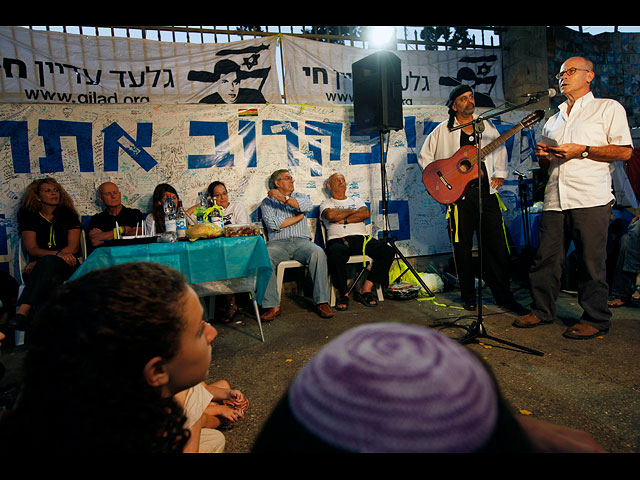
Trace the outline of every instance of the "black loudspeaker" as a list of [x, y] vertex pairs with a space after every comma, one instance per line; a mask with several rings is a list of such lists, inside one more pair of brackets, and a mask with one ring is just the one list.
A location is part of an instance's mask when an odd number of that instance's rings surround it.
[[401, 61], [394, 53], [387, 51], [379, 51], [352, 64], [353, 98], [355, 131], [363, 133], [387, 132], [393, 130], [399, 130], [403, 128], [401, 71]]

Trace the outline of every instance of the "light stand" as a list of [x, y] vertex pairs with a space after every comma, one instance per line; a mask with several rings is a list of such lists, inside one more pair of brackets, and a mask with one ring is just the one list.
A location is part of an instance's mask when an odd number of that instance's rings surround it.
[[452, 128], [451, 131], [455, 131], [460, 130], [470, 125], [473, 125], [476, 146], [478, 177], [478, 200], [479, 204], [478, 231], [477, 237], [479, 260], [479, 267], [477, 315], [477, 319], [468, 326], [464, 326], [456, 324], [452, 324], [452, 326], [467, 329], [467, 334], [462, 337], [459, 342], [464, 344], [478, 341], [478, 339], [482, 338], [491, 340], [508, 345], [538, 356], [543, 356], [542, 352], [501, 339], [488, 335], [483, 323], [482, 310], [483, 305], [482, 296], [483, 262], [482, 239], [482, 164], [481, 135], [484, 130], [484, 121], [502, 114], [530, 104], [539, 101], [539, 96], [532, 96], [528, 101], [521, 105], [517, 105], [489, 115], [484, 116], [480, 115], [475, 119], [465, 124]]

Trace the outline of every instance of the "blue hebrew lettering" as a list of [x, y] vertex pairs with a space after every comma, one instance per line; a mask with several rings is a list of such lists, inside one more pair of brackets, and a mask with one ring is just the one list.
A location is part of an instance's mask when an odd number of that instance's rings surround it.
[[535, 160], [536, 159], [535, 155], [534, 150], [536, 143], [535, 134], [535, 130], [531, 128], [528, 128], [521, 131], [520, 142], [520, 148], [521, 164], [524, 159], [531, 158]]
[[[390, 200], [388, 203], [388, 215], [397, 214], [399, 229], [390, 231], [390, 234], [396, 241], [407, 240], [411, 239], [410, 224], [409, 205], [407, 200]], [[382, 200], [379, 203], [379, 212], [382, 213]], [[383, 231], [378, 231], [378, 237], [382, 238]]]
[[371, 152], [351, 152], [349, 155], [349, 165], [359, 165], [380, 163], [380, 143], [379, 139], [380, 137], [378, 133], [368, 134], [357, 134], [355, 130], [355, 126], [352, 122], [351, 127], [351, 137], [358, 136], [366, 137], [374, 142], [371, 146]]
[[416, 146], [416, 117], [410, 116], [405, 118], [405, 122], [404, 120], [405, 127], [404, 129], [406, 137], [407, 143], [407, 164], [417, 164], [417, 154], [415, 150]]
[[143, 148], [151, 146], [152, 130], [152, 123], [139, 123], [137, 126], [137, 139], [135, 140], [120, 126], [116, 123], [112, 123], [104, 129], [102, 131], [104, 135], [104, 171], [118, 171], [119, 165], [118, 159], [120, 147], [137, 163], [147, 172], [151, 170], [158, 162]]
[[[6, 227], [5, 216], [4, 214], [0, 214], [0, 255], [4, 256], [8, 254], [8, 248]], [[9, 273], [9, 262], [0, 262], [0, 270], [4, 270], [5, 272]]]
[[423, 129], [423, 133], [422, 131], [424, 137], [428, 136], [438, 125], [439, 124], [438, 122], [428, 121], [424, 121]]
[[[328, 122], [308, 121], [305, 126], [305, 135], [310, 136], [329, 137], [330, 141], [329, 161], [340, 161], [341, 149], [342, 123], [332, 122]], [[309, 139], [308, 141], [311, 158], [313, 163], [311, 167], [311, 176], [322, 176], [322, 162], [321, 140]]]
[[92, 124], [88, 122], [82, 122], [55, 120], [40, 120], [38, 134], [43, 137], [45, 152], [45, 157], [39, 158], [41, 173], [46, 173], [63, 172], [62, 149], [60, 138], [63, 136], [76, 137], [76, 141], [79, 167], [81, 172], [94, 172], [92, 141]]
[[0, 121], [0, 137], [9, 137], [14, 173], [30, 173], [29, 145], [28, 144], [28, 123], [25, 121]]
[[192, 136], [214, 136], [214, 154], [192, 155], [188, 155], [188, 169], [192, 169], [207, 168], [212, 166], [223, 167], [234, 165], [234, 156], [230, 153], [228, 123], [224, 122], [191, 121], [189, 135]]
[[298, 123], [296, 122], [273, 120], [264, 120], [262, 123], [262, 135], [284, 135], [286, 139], [288, 166], [299, 166], [299, 161], [296, 155], [299, 149], [298, 130]]
[[247, 167], [252, 168], [258, 167], [257, 166], [256, 132], [255, 121], [239, 120], [239, 133], [242, 139], [245, 158], [247, 162]]
[[[512, 152], [514, 147], [515, 137], [513, 136], [505, 142], [505, 147], [507, 150], [507, 162], [511, 164]], [[506, 124], [500, 121], [494, 121], [493, 123], [500, 135], [501, 135], [513, 127], [513, 125]]]

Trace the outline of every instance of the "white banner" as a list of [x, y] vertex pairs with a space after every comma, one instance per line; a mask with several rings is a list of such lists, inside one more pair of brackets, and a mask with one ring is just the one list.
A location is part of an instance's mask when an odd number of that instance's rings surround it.
[[[85, 223], [103, 207], [97, 203], [96, 188], [107, 179], [119, 185], [125, 205], [149, 212], [152, 192], [157, 184], [167, 182], [176, 188], [185, 206], [195, 205], [198, 192], [204, 191], [211, 181], [220, 180], [226, 183], [232, 201], [244, 203], [254, 222], [259, 220], [258, 208], [267, 191], [269, 174], [280, 168], [290, 168], [295, 180], [295, 189], [310, 196], [316, 208], [329, 195], [324, 182], [334, 172], [344, 173], [348, 183], [348, 194], [360, 197], [369, 205], [372, 215], [369, 223], [373, 236], [385, 229], [381, 206], [382, 201], [380, 142], [379, 135], [363, 135], [352, 132], [353, 108], [344, 106], [324, 106], [266, 105], [245, 109], [230, 105], [47, 105], [1, 104], [0, 109], [0, 268], [14, 272], [18, 237], [16, 215], [25, 188], [34, 179], [49, 176], [56, 178], [69, 192]], [[445, 207], [434, 201], [424, 187], [417, 157], [426, 135], [440, 122], [447, 118], [446, 108], [441, 106], [404, 107], [404, 129], [390, 133], [386, 163], [389, 230], [404, 254], [409, 257], [451, 252], [446, 234]], [[531, 163], [533, 141], [521, 141], [518, 135], [506, 143], [509, 154], [509, 168], [526, 172]], [[500, 194], [508, 208], [505, 219], [517, 214], [517, 181], [510, 176]], [[506, 131], [523, 118], [523, 113], [512, 113], [497, 124], [500, 131]], [[317, 208], [308, 216], [313, 230]]]
[[79, 35], [31, 30], [21, 27], [0, 27], [0, 103], [64, 103], [68, 104], [159, 103], [282, 103], [276, 65], [277, 37], [260, 38], [223, 44], [200, 44], [163, 42], [137, 39]]
[[[502, 58], [500, 49], [484, 50], [424, 51], [393, 51], [401, 60], [401, 80], [404, 105], [444, 105], [452, 88], [462, 83], [467, 84], [475, 90], [477, 107], [491, 107], [504, 102], [502, 78]], [[286, 103], [298, 103], [315, 105], [330, 104], [353, 104], [352, 64], [376, 51], [344, 46], [283, 35], [282, 44], [285, 66]]]

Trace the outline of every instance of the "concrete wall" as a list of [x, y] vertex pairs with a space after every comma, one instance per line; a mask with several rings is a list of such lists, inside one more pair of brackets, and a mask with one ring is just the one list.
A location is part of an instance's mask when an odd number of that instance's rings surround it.
[[[548, 71], [546, 26], [510, 26], [502, 36], [503, 58], [503, 81], [505, 96], [509, 102], [516, 105], [523, 103], [526, 99], [519, 97], [525, 93], [544, 90], [554, 87], [548, 83], [549, 72]], [[549, 99], [545, 98], [527, 107], [532, 110], [546, 108], [549, 104]]]

